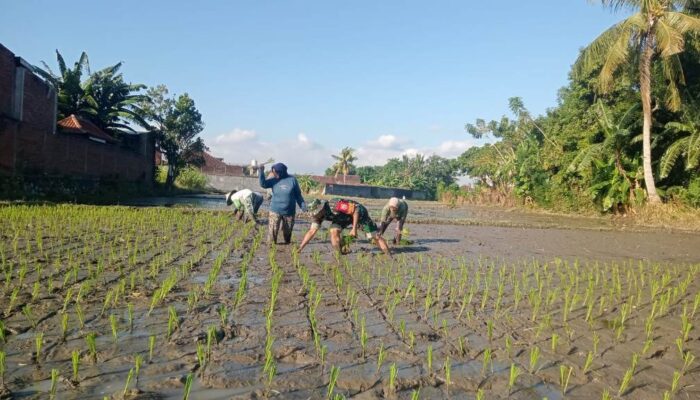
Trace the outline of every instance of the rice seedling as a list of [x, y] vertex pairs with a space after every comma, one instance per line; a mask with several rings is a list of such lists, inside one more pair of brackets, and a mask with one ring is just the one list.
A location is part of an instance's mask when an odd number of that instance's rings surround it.
[[35, 336], [35, 356], [34, 358], [36, 363], [39, 364], [41, 363], [41, 353], [44, 341], [43, 340], [43, 336], [44, 336], [43, 332], [37, 332]]
[[385, 353], [383, 343], [381, 343], [380, 346], [378, 353], [377, 360], [377, 373], [379, 373], [383, 364], [385, 356]]
[[621, 396], [628, 391], [633, 375], [634, 377], [639, 356], [637, 353], [633, 353], [632, 362], [630, 367], [626, 371], [621, 382], [618, 392], [618, 396]]
[[152, 362], [153, 353], [156, 340], [156, 336], [154, 335], [150, 335], [149, 338], [148, 348], [149, 350], [148, 361], [149, 363]]
[[682, 369], [683, 373], [684, 374], [689, 370], [695, 358], [695, 357], [690, 351], [686, 351], [684, 356], [683, 358], [684, 364]]
[[96, 335], [93, 331], [87, 334], [85, 339], [87, 344], [88, 348], [93, 364], [95, 364], [97, 361], [96, 336]]
[[228, 317], [228, 311], [225, 305], [221, 304], [217, 310], [218, 312], [221, 325], [222, 328], [226, 326], [227, 325]]
[[584, 365], [582, 369], [584, 374], [586, 374], [590, 369], [592, 365], [594, 353], [591, 351], [590, 350], [587, 354], [586, 359], [584, 363]]
[[484, 400], [485, 398], [485, 394], [483, 389], [478, 389], [476, 395], [475, 399], [478, 400]]
[[129, 332], [133, 332], [133, 305], [132, 303], [128, 303], [127, 306], [127, 316], [128, 320]]
[[449, 387], [452, 382], [451, 379], [451, 363], [450, 358], [451, 357], [447, 356], [444, 365], [445, 378], [445, 382], [447, 389], [448, 393], [449, 391]]
[[414, 389], [411, 394], [411, 400], [419, 400], [420, 398], [420, 389]]
[[321, 348], [320, 355], [322, 370], [322, 375], [326, 367], [325, 366], [326, 356], [328, 351], [328, 347], [325, 345], [324, 344]]
[[77, 384], [79, 381], [79, 374], [80, 356], [80, 352], [77, 350], [73, 350], [71, 354], [72, 368], [72, 378], [74, 383]]
[[491, 367], [492, 370], [492, 351], [490, 348], [486, 348], [483, 352], [482, 369], [482, 375], [486, 374], [487, 367]]
[[556, 352], [559, 340], [559, 335], [555, 333], [553, 333], [551, 337], [551, 350], [552, 352]]
[[326, 397], [327, 399], [331, 399], [333, 395], [334, 390], [339, 374], [339, 368], [335, 366], [332, 366], [330, 370], [329, 378], [329, 382], [327, 388]]
[[55, 368], [51, 370], [51, 383], [49, 395], [50, 395], [50, 399], [55, 399], [56, 397], [56, 393], [59, 374], [59, 370]]
[[367, 341], [368, 338], [366, 328], [366, 320], [364, 316], [363, 316], [361, 320], [360, 327], [360, 341], [362, 349], [362, 356], [363, 360], [365, 358]]
[[682, 375], [680, 371], [674, 371], [673, 374], [671, 386], [671, 394], [674, 395], [678, 392], [680, 379]]
[[202, 377], [206, 366], [207, 362], [206, 350], [204, 344], [199, 341], [196, 344], [196, 353], [198, 369], [200, 377]]
[[562, 395], [566, 395], [568, 388], [570, 378], [573, 371], [573, 367], [570, 366], [560, 365], [560, 379], [559, 381]]
[[415, 335], [413, 331], [409, 331], [408, 338], [409, 336], [409, 347], [412, 351], [414, 349], [415, 339]]
[[109, 318], [112, 335], [114, 343], [116, 344], [118, 340], [118, 323], [116, 315], [112, 314], [110, 314]]
[[540, 353], [540, 351], [539, 347], [535, 346], [531, 348], [529, 358], [529, 372], [533, 375], [536, 371]]
[[82, 307], [78, 304], [76, 302], [75, 307], [76, 315], [78, 316], [79, 324], [80, 328], [83, 329], [84, 327], [84, 316], [82, 311]]
[[6, 363], [6, 354], [4, 351], [0, 351], [0, 388], [4, 387], [5, 383]]
[[509, 382], [509, 393], [512, 393], [512, 390], [515, 384], [518, 377], [520, 376], [521, 372], [519, 368], [520, 367], [517, 367], [515, 363], [511, 363], [510, 369]]
[[186, 378], [184, 386], [184, 391], [183, 400], [189, 400], [189, 397], [192, 385], [193, 379], [193, 373], [189, 373]]
[[429, 376], [430, 375], [432, 375], [432, 371], [433, 353], [432, 345], [428, 345], [427, 347], [426, 354], [426, 363]]
[[398, 376], [397, 368], [395, 363], [392, 363], [390, 367], [389, 381], [389, 385], [388, 392], [394, 394], [396, 391], [396, 384], [397, 374]]
[[466, 353], [466, 349], [464, 343], [464, 338], [461, 336], [459, 336], [458, 339], [458, 349], [460, 353], [461, 356], [464, 356]]
[[179, 324], [177, 315], [176, 311], [173, 306], [169, 306], [168, 309], [169, 315], [167, 327], [167, 335], [166, 337], [169, 341], [175, 329]]
[[676, 338], [675, 343], [678, 350], [679, 350], [680, 356], [682, 359], [684, 356], [684, 342], [682, 338], [680, 337], [678, 338]]
[[681, 331], [682, 338], [683, 342], [687, 342], [690, 332], [693, 328], [693, 326], [689, 321], [689, 320], [688, 316], [684, 313], [681, 317], [682, 324]]
[[130, 383], [133, 378], [134, 374], [134, 368], [131, 368], [128, 373], [127, 376], [124, 388], [122, 393], [122, 397], [126, 397], [129, 387]]
[[9, 302], [7, 307], [5, 311], [5, 317], [9, 316], [13, 308], [19, 293], [20, 289], [20, 287], [19, 286], [14, 288], [10, 296]]
[[0, 320], [0, 340], [2, 343], [6, 343], [5, 331], [5, 327], [3, 322], [4, 321]]

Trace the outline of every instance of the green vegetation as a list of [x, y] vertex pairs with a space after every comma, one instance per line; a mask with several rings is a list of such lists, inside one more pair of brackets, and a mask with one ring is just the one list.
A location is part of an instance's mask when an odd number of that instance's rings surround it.
[[466, 125], [466, 131], [475, 138], [491, 138], [488, 144], [468, 149], [457, 161], [460, 170], [479, 180], [473, 192], [450, 192], [448, 198], [462, 197], [465, 201], [496, 201], [502, 203], [533, 203], [542, 207], [568, 211], [597, 210], [608, 212], [624, 212], [645, 202], [658, 203], [661, 198], [695, 207], [700, 203], [700, 184], [698, 128], [700, 124], [700, 75], [698, 71], [700, 56], [700, 42], [695, 34], [700, 32], [700, 21], [697, 17], [698, 9], [685, 1], [601, 1], [605, 7], [634, 11], [633, 15], [604, 32], [581, 53], [573, 68], [569, 85], [560, 90], [558, 104], [544, 115], [532, 117], [519, 97], [510, 99], [510, 110], [514, 118], [505, 116], [497, 121], [478, 120]]

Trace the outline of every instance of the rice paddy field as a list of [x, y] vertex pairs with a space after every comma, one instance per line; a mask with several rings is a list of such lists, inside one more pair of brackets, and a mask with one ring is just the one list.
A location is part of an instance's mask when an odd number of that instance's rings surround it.
[[[227, 212], [155, 207], [102, 207], [67, 205], [0, 205], [0, 399], [228, 399], [232, 398], [357, 399], [506, 399], [699, 399], [700, 333], [700, 240], [693, 234], [583, 229], [504, 227], [426, 223], [409, 225], [411, 244], [395, 248], [391, 259], [366, 242], [354, 243], [351, 255], [336, 257], [322, 234], [300, 254], [293, 245], [267, 247], [264, 227], [237, 222]], [[308, 225], [300, 220], [295, 231], [295, 242]]]

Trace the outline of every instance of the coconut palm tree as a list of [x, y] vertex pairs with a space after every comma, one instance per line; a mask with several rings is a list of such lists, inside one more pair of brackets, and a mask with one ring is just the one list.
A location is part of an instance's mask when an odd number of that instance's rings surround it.
[[614, 74], [624, 65], [637, 61], [639, 88], [643, 112], [643, 129], [642, 133], [644, 181], [650, 203], [660, 203], [661, 199], [657, 193], [652, 169], [651, 140], [652, 112], [651, 83], [652, 67], [655, 61], [661, 61], [662, 70], [667, 82], [665, 103], [670, 110], [677, 111], [680, 107], [680, 97], [677, 84], [684, 82], [678, 54], [683, 51], [687, 34], [700, 32], [700, 19], [687, 14], [688, 8], [696, 6], [698, 0], [600, 0], [603, 6], [615, 11], [623, 9], [636, 11], [630, 17], [614, 25], [604, 32], [583, 50], [575, 64], [574, 74], [582, 76], [599, 67], [598, 92], [607, 93], [613, 86]]
[[346, 183], [346, 177], [353, 168], [356, 166], [352, 163], [358, 159], [354, 154], [354, 149], [350, 147], [346, 147], [341, 150], [340, 155], [331, 155], [336, 161], [333, 167], [334, 172], [336, 180], [339, 173], [343, 173], [343, 182]]
[[685, 170], [688, 171], [695, 169], [700, 165], [700, 108], [700, 98], [685, 107], [685, 111], [680, 122], [670, 122], [666, 124], [666, 131], [675, 134], [682, 134], [683, 136], [671, 144], [666, 150], [660, 161], [660, 174], [661, 178], [667, 177], [680, 156], [685, 157]]

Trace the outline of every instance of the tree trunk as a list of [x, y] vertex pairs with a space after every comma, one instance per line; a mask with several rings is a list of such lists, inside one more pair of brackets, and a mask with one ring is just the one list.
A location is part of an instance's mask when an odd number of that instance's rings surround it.
[[168, 168], [166, 180], [165, 185], [166, 189], [170, 190], [173, 188], [174, 182], [176, 175], [176, 165], [175, 167], [176, 159], [176, 155], [167, 155], [166, 153], [166, 157], [168, 157]]
[[644, 42], [644, 45], [640, 61], [640, 92], [643, 110], [643, 160], [644, 180], [647, 192], [648, 198], [650, 204], [660, 204], [661, 200], [656, 190], [652, 168], [651, 145], [651, 132], [652, 118], [651, 95], [651, 64], [653, 53], [652, 41], [651, 35], [647, 35]]

